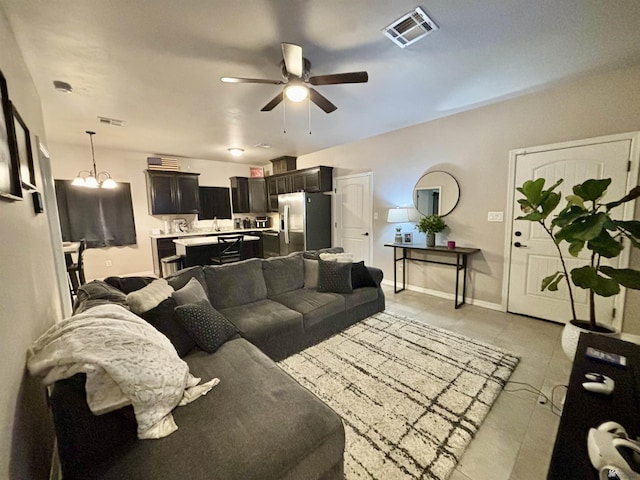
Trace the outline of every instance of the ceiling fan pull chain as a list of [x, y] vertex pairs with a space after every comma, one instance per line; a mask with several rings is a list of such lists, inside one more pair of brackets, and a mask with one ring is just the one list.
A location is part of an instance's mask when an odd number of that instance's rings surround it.
[[308, 101], [308, 119], [309, 131], [309, 135], [311, 135], [311, 103], [310, 96], [307, 97]]
[[283, 99], [283, 133], [286, 134], [286, 100], [284, 96], [284, 89], [282, 93]]

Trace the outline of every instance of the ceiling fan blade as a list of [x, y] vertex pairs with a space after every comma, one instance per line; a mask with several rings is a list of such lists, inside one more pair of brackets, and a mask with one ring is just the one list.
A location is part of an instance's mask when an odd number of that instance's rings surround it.
[[364, 83], [368, 82], [368, 74], [365, 70], [360, 72], [356, 72], [315, 76], [310, 78], [309, 79], [309, 83], [313, 85], [329, 85], [334, 84], [357, 83]]
[[303, 72], [303, 60], [302, 47], [298, 45], [287, 43], [282, 43], [282, 50], [285, 66], [288, 73], [302, 78]]
[[262, 108], [261, 111], [270, 111], [283, 101], [283, 92], [281, 92]]
[[338, 109], [337, 107], [326, 98], [315, 90], [309, 87], [310, 100], [314, 103], [326, 113], [330, 113]]
[[280, 85], [285, 83], [280, 80], [258, 79], [247, 78], [231, 77], [221, 77], [221, 81], [225, 83], [250, 83], [269, 84]]

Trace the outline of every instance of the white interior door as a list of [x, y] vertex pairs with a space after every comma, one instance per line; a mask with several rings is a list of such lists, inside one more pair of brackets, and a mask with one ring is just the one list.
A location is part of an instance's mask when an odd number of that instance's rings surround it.
[[353, 175], [335, 178], [334, 225], [334, 233], [335, 245], [343, 247], [345, 251], [353, 254], [355, 261], [365, 260], [365, 264], [371, 265], [372, 215], [372, 197], [371, 174]]
[[[632, 142], [630, 138], [607, 142], [604, 136], [601, 142], [586, 141], [566, 147], [544, 150], [515, 152], [515, 186], [519, 187], [527, 180], [546, 178], [545, 189], [561, 178], [565, 179], [557, 191], [561, 192], [563, 199], [555, 211], [562, 209], [566, 204], [564, 197], [572, 193], [572, 187], [590, 178], [613, 178], [604, 201], [614, 201], [625, 195], [629, 189], [628, 170], [631, 159]], [[540, 286], [543, 278], [561, 269], [556, 248], [546, 232], [536, 223], [515, 219], [521, 212], [516, 200], [522, 196], [516, 191], [513, 202], [513, 221], [511, 229], [510, 265], [507, 307], [508, 311], [563, 323], [572, 319], [566, 283], [562, 282], [557, 292], [546, 291], [541, 293]], [[616, 297], [596, 297], [596, 316], [599, 322], [612, 324]], [[589, 319], [587, 290], [573, 287], [575, 303], [578, 319]], [[563, 242], [562, 247], [568, 271], [588, 263], [588, 250], [584, 250], [580, 257], [572, 257], [567, 250], [567, 243]], [[632, 209], [619, 207], [617, 218], [632, 218]], [[618, 257], [610, 265], [617, 267], [624, 258]]]

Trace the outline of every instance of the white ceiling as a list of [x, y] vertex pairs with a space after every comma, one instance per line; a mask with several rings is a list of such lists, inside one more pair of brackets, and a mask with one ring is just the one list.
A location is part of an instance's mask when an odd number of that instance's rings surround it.
[[[87, 145], [86, 129], [96, 130], [95, 146], [194, 158], [261, 164], [281, 155], [298, 156], [426, 121], [529, 92], [590, 72], [640, 63], [640, 2], [636, 0], [430, 0], [426, 3], [397, 0], [0, 0], [41, 98], [48, 141]], [[367, 70], [370, 82], [362, 84], [319, 86], [317, 90], [339, 107], [329, 115], [312, 105], [310, 119], [307, 104], [287, 105], [285, 135], [282, 104], [269, 113], [259, 110], [280, 91], [280, 86], [261, 84], [223, 84], [221, 76], [280, 79], [281, 41], [299, 44], [312, 64], [311, 75]], [[380, 29], [420, 5], [441, 29], [402, 50], [383, 35]], [[52, 80], [68, 81], [74, 88], [71, 96], [54, 91]], [[97, 115], [126, 121], [121, 128], [98, 123]], [[246, 156], [239, 160], [229, 157], [227, 147], [244, 147]], [[267, 150], [255, 147], [262, 142], [272, 146]]]

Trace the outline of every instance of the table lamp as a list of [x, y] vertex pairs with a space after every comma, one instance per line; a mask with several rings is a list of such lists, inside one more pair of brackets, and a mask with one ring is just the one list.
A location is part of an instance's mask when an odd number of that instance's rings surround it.
[[[409, 221], [408, 214], [408, 210], [405, 208], [394, 208], [388, 210], [387, 223], [405, 223]], [[401, 226], [395, 226], [396, 232], [394, 240], [394, 243], [402, 243]]]

